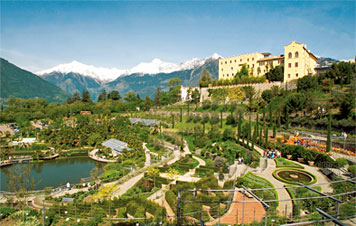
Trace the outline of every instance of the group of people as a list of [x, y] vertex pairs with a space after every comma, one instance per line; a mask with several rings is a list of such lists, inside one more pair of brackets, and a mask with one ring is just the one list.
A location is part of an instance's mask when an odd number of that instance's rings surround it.
[[276, 158], [280, 158], [282, 154], [281, 152], [275, 149], [276, 150], [265, 149], [267, 150], [263, 152], [263, 157], [266, 157], [272, 159]]

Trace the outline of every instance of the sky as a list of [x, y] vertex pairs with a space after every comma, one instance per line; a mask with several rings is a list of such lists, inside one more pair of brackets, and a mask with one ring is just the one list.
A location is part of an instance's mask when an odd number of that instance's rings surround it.
[[269, 52], [275, 55], [283, 54], [283, 46], [288, 44], [293, 40], [304, 43], [317, 56], [330, 57], [341, 60], [354, 58], [356, 46], [355, 35], [355, 1], [186, 1], [77, 1], [73, 2], [63, 1], [1, 1], [0, 30], [0, 56], [21, 67], [34, 72], [75, 60], [86, 64], [104, 67], [115, 67], [121, 69], [131, 68], [141, 62], [149, 62], [156, 58], [169, 62], [180, 63], [195, 57], [204, 58], [216, 53], [225, 57], [255, 52]]

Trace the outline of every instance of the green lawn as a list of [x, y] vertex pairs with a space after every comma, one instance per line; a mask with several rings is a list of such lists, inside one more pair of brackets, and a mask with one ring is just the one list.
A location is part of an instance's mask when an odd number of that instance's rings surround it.
[[276, 158], [275, 161], [277, 168], [283, 167], [296, 168], [304, 169], [305, 168], [301, 165], [288, 160], [284, 158]]

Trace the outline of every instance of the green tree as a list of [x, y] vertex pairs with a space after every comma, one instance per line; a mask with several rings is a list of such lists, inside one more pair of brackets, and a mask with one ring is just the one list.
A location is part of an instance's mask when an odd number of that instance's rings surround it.
[[191, 97], [194, 104], [195, 102], [196, 108], [195, 110], [197, 110], [200, 99], [200, 93], [198, 89], [194, 89], [192, 92]]
[[328, 120], [327, 135], [327, 143], [326, 152], [330, 152], [331, 150], [331, 114], [329, 110], [328, 116]]
[[241, 111], [239, 115], [238, 126], [238, 142], [240, 142], [240, 140], [242, 137], [242, 121], [243, 123], [242, 118], [243, 116]]
[[153, 177], [154, 179], [154, 187], [156, 187], [156, 177], [160, 175], [160, 173], [159, 169], [155, 168], [149, 168], [148, 171], [148, 176]]
[[267, 103], [271, 103], [270, 102], [273, 97], [273, 94], [271, 90], [264, 90], [261, 95], [262, 99], [266, 101]]
[[289, 129], [290, 120], [289, 115], [289, 107], [290, 106], [286, 105], [285, 110], [285, 119], [286, 129]]
[[87, 90], [83, 90], [82, 93], [82, 100], [81, 98], [82, 102], [88, 103], [91, 103], [92, 102], [89, 92]]
[[147, 96], [145, 98], [144, 105], [144, 109], [145, 111], [149, 111], [152, 105], [152, 103], [151, 99]]
[[160, 103], [161, 97], [161, 92], [160, 88], [157, 88], [156, 91], [154, 98], [154, 104], [155, 106], [159, 106], [162, 104]]
[[118, 91], [114, 90], [110, 92], [109, 91], [109, 95], [108, 93], [107, 99], [110, 99], [116, 101], [116, 100], [120, 100], [121, 98], [120, 93]]
[[245, 86], [244, 88], [243, 86], [245, 93], [245, 94], [249, 101], [249, 106], [251, 107], [253, 102], [253, 98], [256, 92], [254, 87], [252, 86]]
[[274, 118], [273, 129], [273, 138], [276, 138], [276, 130], [277, 124], [276, 126], [276, 121]]
[[72, 101], [73, 103], [77, 101], [80, 101], [81, 99], [81, 98], [78, 92], [75, 92], [73, 96]]
[[355, 96], [354, 92], [350, 91], [350, 92], [346, 94], [342, 101], [340, 105], [340, 114], [342, 118], [350, 118], [348, 117], [352, 116], [352, 111], [355, 107]]
[[105, 89], [104, 88], [98, 97], [98, 102], [106, 101], [107, 99], [107, 94]]
[[179, 109], [180, 109], [180, 122], [184, 121], [183, 120], [183, 116], [182, 107], [181, 105]]
[[314, 90], [319, 88], [319, 86], [317, 76], [314, 76], [308, 75], [298, 79], [297, 82], [297, 88], [298, 92], [307, 90], [312, 89]]
[[330, 68], [328, 72], [326, 73], [326, 77], [330, 78], [335, 81], [336, 84], [342, 84], [340, 85], [346, 84], [350, 84], [355, 78], [356, 68], [356, 64], [354, 63], [344, 62], [341, 62], [337, 63], [333, 63]]
[[284, 77], [284, 67], [282, 66], [277, 66], [275, 67], [270, 70], [265, 74], [267, 80], [268, 79], [270, 81], [283, 81]]
[[248, 76], [249, 74], [249, 72], [246, 64], [243, 64], [239, 72], [236, 73], [235, 77], [241, 78], [243, 76]]
[[202, 87], [208, 87], [211, 82], [210, 73], [207, 69], [205, 69], [202, 74], [201, 78], [199, 82], [199, 86]]
[[178, 102], [180, 100], [181, 86], [181, 80], [178, 78], [173, 78], [168, 81], [169, 90], [168, 95], [169, 99], [169, 103], [173, 104], [174, 103]]

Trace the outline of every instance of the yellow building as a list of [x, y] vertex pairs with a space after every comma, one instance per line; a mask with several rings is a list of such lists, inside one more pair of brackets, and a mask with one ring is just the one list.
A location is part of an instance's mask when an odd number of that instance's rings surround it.
[[305, 44], [293, 41], [288, 45], [284, 46], [285, 57], [284, 66], [284, 82], [287, 82], [291, 80], [300, 78], [306, 75], [310, 75], [315, 74], [315, 69], [317, 65], [317, 58], [308, 50], [306, 48]]
[[258, 76], [266, 74], [270, 70], [275, 67], [279, 65], [284, 65], [284, 82], [299, 78], [309, 74], [316, 74], [314, 69], [317, 65], [316, 58], [313, 54], [308, 51], [303, 43], [298, 43], [293, 41], [288, 45], [284, 46], [284, 55], [276, 56], [270, 56], [270, 53], [254, 53], [235, 56], [224, 58], [219, 58], [219, 80], [226, 79], [231, 79], [240, 71], [241, 67], [245, 64], [249, 70], [249, 74]]

